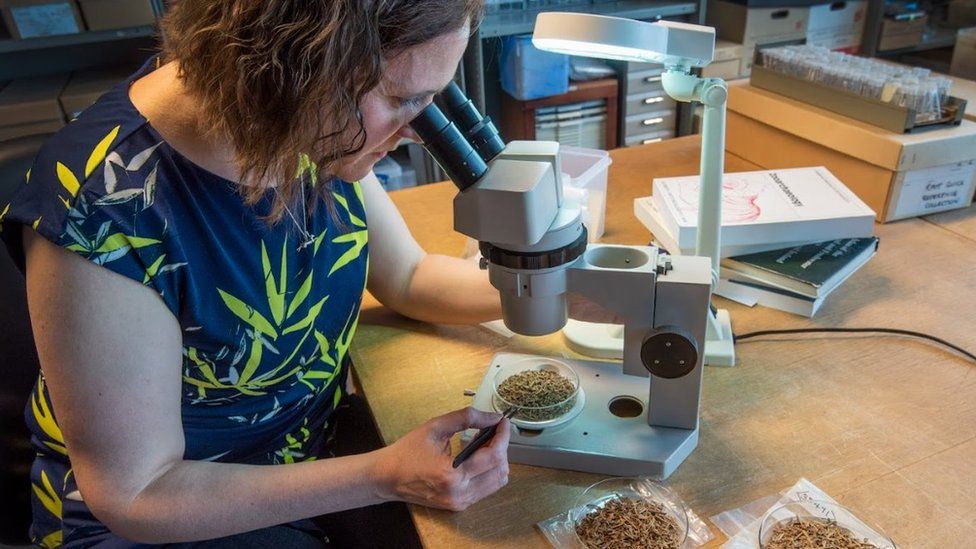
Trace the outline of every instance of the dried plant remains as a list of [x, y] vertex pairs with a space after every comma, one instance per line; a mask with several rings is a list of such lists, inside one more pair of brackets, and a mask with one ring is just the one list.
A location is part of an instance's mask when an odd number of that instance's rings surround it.
[[764, 545], [765, 549], [877, 549], [876, 545], [870, 543], [866, 540], [858, 541], [851, 531], [831, 521], [801, 520], [794, 519], [778, 525], [773, 530], [769, 541]]
[[681, 527], [672, 515], [660, 503], [630, 498], [614, 498], [598, 509], [585, 515], [576, 526], [576, 533], [587, 548], [612, 549], [675, 549], [680, 547], [683, 541]]
[[571, 381], [554, 370], [527, 370], [511, 376], [504, 380], [498, 387], [497, 391], [499, 396], [507, 402], [522, 408], [516, 413], [515, 418], [530, 421], [547, 421], [558, 417], [568, 412], [572, 407], [575, 401], [569, 400], [576, 390]]

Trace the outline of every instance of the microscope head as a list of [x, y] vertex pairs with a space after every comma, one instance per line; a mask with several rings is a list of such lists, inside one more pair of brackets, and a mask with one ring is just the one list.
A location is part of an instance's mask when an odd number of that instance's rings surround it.
[[561, 329], [567, 318], [565, 275], [561, 272], [585, 251], [587, 239], [578, 208], [563, 204], [557, 142], [516, 141], [505, 146], [489, 118], [481, 116], [456, 85], [452, 84], [410, 124], [423, 140], [426, 148], [460, 190], [454, 201], [455, 229], [479, 241], [491, 282], [500, 291], [505, 324], [514, 331], [526, 335], [544, 335]]

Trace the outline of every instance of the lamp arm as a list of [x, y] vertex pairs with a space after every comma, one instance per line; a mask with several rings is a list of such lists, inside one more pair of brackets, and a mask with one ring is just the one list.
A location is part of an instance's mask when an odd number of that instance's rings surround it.
[[662, 76], [662, 85], [670, 97], [683, 102], [700, 101], [704, 106], [702, 129], [702, 138], [698, 224], [696, 236], [696, 255], [710, 258], [712, 266], [712, 284], [713, 290], [719, 281], [720, 263], [722, 202], [722, 177], [724, 170], [726, 104], [728, 93], [726, 84], [722, 79], [710, 78], [704, 79], [688, 73], [680, 68], [668, 68]]

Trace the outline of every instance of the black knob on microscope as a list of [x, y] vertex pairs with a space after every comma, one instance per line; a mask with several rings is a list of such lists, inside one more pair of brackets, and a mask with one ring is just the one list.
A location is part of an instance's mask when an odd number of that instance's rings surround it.
[[684, 330], [675, 326], [665, 326], [660, 328], [645, 339], [641, 348], [641, 357], [644, 367], [653, 375], [668, 379], [675, 379], [685, 376], [693, 370], [698, 362], [699, 354], [698, 345], [695, 339]]

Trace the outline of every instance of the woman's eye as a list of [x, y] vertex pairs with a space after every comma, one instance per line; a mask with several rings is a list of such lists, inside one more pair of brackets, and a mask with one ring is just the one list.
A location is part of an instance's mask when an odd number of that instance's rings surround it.
[[417, 96], [419, 97], [404, 98], [400, 98], [400, 103], [402, 107], [407, 108], [414, 109], [418, 109], [426, 105], [426, 104], [430, 98], [427, 96]]

